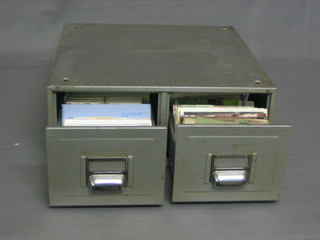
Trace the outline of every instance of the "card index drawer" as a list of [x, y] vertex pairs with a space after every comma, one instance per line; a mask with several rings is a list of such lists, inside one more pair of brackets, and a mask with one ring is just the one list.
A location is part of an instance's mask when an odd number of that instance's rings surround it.
[[115, 205], [159, 205], [163, 203], [164, 195], [165, 170], [166, 158], [166, 144], [167, 127], [118, 127], [51, 127], [47, 129], [47, 144], [49, 183], [50, 187], [49, 192], [50, 206], [92, 206]]
[[173, 188], [173, 202], [195, 202], [218, 201], [255, 201], [278, 200], [280, 196], [283, 179], [290, 132], [291, 127], [283, 125], [214, 125], [209, 126], [199, 125], [196, 126], [178, 125], [174, 129], [175, 141], [174, 181]]

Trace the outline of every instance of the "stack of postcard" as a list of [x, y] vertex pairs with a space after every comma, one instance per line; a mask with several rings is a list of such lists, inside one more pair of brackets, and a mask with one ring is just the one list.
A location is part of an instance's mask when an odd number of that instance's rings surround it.
[[229, 124], [268, 124], [268, 114], [266, 108], [259, 108], [248, 106], [227, 106], [205, 105], [173, 105], [173, 113], [175, 120], [175, 124], [194, 124], [198, 125]]
[[151, 113], [151, 104], [99, 104], [91, 103], [89, 104], [62, 104], [62, 125], [65, 126], [152, 126]]

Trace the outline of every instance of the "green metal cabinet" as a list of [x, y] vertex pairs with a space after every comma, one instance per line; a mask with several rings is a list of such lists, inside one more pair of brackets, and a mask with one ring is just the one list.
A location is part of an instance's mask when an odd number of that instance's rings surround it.
[[[93, 24], [70, 24], [64, 26], [56, 57], [54, 71], [48, 89], [48, 113], [47, 144], [50, 206], [100, 206], [123, 205], [159, 205], [163, 204], [166, 165], [170, 166], [173, 179], [172, 202], [241, 201], [255, 201], [278, 200], [281, 192], [290, 132], [290, 126], [272, 124], [274, 114], [277, 89], [232, 27], [143, 25]], [[154, 123], [152, 127], [65, 127], [60, 124], [61, 106], [69, 94], [99, 96], [106, 94], [147, 94], [151, 103]], [[172, 117], [172, 106], [177, 98], [203, 96], [211, 98], [222, 94], [240, 96], [268, 109], [270, 125], [174, 125]], [[92, 187], [92, 172], [109, 175], [121, 183], [117, 187], [96, 189]], [[218, 184], [220, 179], [235, 173], [246, 177], [245, 184], [235, 184], [231, 181]]]

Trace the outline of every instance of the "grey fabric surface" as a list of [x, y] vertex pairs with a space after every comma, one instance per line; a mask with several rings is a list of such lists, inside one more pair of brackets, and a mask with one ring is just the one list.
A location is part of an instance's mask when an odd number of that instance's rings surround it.
[[[0, 0], [0, 7], [0, 155], [0, 239], [175, 239], [309, 239], [320, 240], [320, 174], [320, 153], [319, 149], [320, 131], [319, 97], [320, 87], [320, 0], [291, 0], [265, 1], [241, 0], [219, 1], [192, 0], [180, 1], [175, 0], [151, 1], [86, 1]], [[170, 184], [168, 183], [166, 202], [162, 207], [116, 207], [94, 208], [48, 208], [45, 139], [46, 115], [46, 86], [50, 77], [55, 52], [64, 22], [103, 23], [124, 23], [206, 25], [231, 25], [235, 27], [279, 89], [275, 122], [293, 124], [291, 147], [287, 164], [284, 191], [281, 202], [269, 203], [170, 204]]]

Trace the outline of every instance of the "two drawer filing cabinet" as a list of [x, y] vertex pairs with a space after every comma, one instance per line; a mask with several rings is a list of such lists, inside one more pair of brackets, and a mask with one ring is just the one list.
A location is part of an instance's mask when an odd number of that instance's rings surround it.
[[[159, 205], [163, 204], [166, 166], [170, 167], [173, 180], [172, 201], [177, 202], [254, 201], [273, 201], [279, 199], [283, 182], [285, 163], [290, 135], [290, 125], [273, 125], [277, 88], [262, 69], [233, 27], [141, 25], [91, 24], [65, 24], [55, 60], [54, 70], [48, 89], [48, 126], [46, 131], [50, 206], [101, 206], [124, 205]], [[103, 97], [110, 96], [144, 96], [151, 105], [153, 126], [137, 126], [66, 127], [61, 124], [61, 108], [68, 97]], [[219, 99], [222, 95], [245, 103], [250, 101], [254, 106], [268, 109], [268, 125], [191, 125], [175, 124], [173, 120], [172, 107], [179, 99]], [[100, 184], [98, 177], [102, 175], [104, 180]]]

